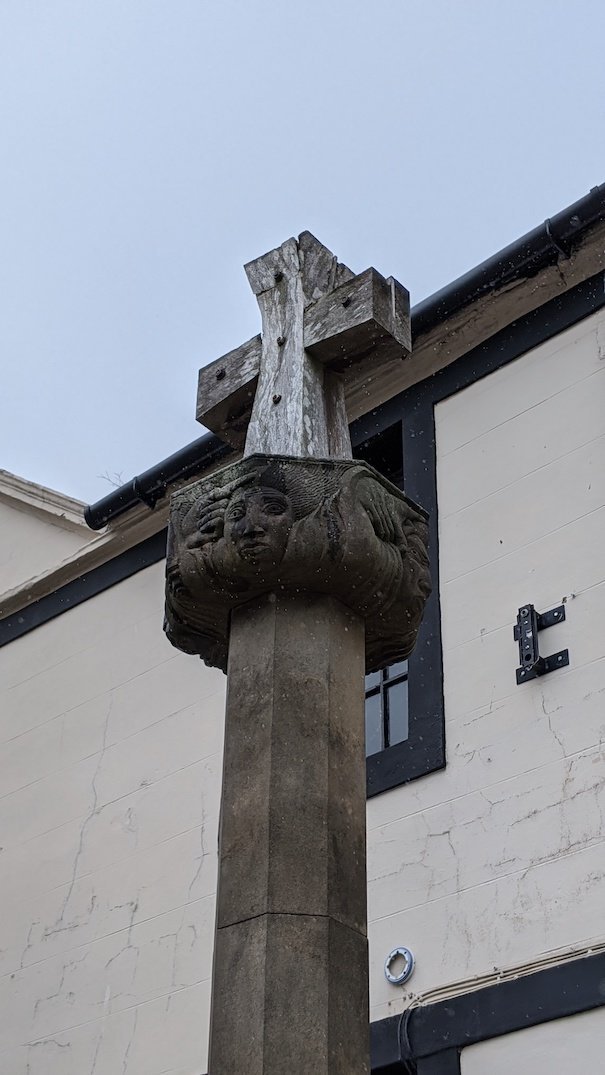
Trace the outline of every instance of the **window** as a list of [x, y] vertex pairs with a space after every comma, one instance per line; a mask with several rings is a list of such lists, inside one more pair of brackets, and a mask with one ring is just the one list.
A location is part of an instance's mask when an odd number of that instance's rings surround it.
[[439, 597], [437, 512], [434, 449], [434, 420], [432, 406], [417, 398], [414, 386], [403, 395], [390, 401], [358, 422], [352, 429], [355, 457], [366, 461], [430, 512], [430, 551], [433, 592], [428, 602], [416, 645], [408, 660], [366, 677], [366, 760], [368, 797], [396, 787], [442, 768], [445, 764], [445, 747]]
[[402, 661], [380, 672], [376, 672], [366, 676], [365, 711], [366, 743], [366, 756], [370, 756], [398, 743], [405, 742], [409, 734], [408, 695], [408, 661]]

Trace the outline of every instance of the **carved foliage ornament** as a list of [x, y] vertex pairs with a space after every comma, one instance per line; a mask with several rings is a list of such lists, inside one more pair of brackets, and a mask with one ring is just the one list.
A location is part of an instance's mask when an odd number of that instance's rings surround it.
[[165, 627], [169, 640], [179, 649], [200, 655], [207, 664], [226, 670], [230, 610], [271, 591], [308, 591], [330, 594], [364, 618], [366, 631], [366, 667], [369, 672], [406, 657], [412, 650], [431, 585], [428, 566], [426, 514], [369, 465], [354, 461], [298, 460], [291, 457], [252, 455], [172, 495], [168, 542]]

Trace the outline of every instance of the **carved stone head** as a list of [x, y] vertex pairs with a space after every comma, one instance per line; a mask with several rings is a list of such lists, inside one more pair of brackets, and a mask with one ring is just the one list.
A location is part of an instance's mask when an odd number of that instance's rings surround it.
[[201, 655], [207, 663], [226, 669], [230, 610], [275, 589], [329, 593], [364, 618], [368, 672], [407, 656], [413, 647], [430, 586], [427, 552], [426, 514], [368, 465], [352, 461], [304, 460], [256, 454], [172, 495], [168, 546], [165, 626], [169, 639], [179, 648]]
[[276, 566], [282, 561], [294, 519], [293, 509], [288, 497], [277, 489], [266, 486], [238, 490], [232, 495], [225, 512], [224, 539], [231, 543], [241, 559], [254, 565], [263, 564]]

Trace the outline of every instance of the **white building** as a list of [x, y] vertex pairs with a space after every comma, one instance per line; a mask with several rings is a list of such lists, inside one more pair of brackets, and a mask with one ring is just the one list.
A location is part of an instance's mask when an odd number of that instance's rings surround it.
[[[603, 1070], [605, 1043], [605, 783], [605, 188], [600, 188], [413, 310], [414, 349], [402, 381], [373, 385], [365, 415], [351, 427], [356, 452], [398, 482], [431, 513], [434, 590], [416, 651], [397, 680], [368, 683], [368, 874], [373, 1072], [433, 1075]], [[0, 1071], [6, 1075], [202, 1075], [206, 1072], [225, 677], [171, 648], [161, 631], [167, 491], [229, 456], [210, 434], [86, 510], [78, 502], [0, 472], [0, 736], [0, 861], [2, 865]], [[566, 617], [537, 636], [542, 656], [568, 649], [569, 665], [517, 685], [518, 647], [512, 635], [519, 608], [530, 603], [541, 613], [563, 608]], [[402, 987], [385, 981], [384, 958], [401, 944], [414, 952], [416, 970]]]

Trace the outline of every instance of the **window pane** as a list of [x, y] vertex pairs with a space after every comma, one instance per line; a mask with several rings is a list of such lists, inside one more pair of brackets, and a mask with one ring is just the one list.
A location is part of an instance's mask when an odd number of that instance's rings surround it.
[[380, 692], [366, 698], [365, 707], [366, 747], [366, 757], [383, 750], [382, 721], [381, 703]]
[[408, 710], [408, 684], [405, 680], [394, 684], [386, 688], [389, 736], [389, 746], [407, 740], [409, 731]]
[[389, 678], [394, 678], [401, 674], [408, 674], [408, 660], [395, 663], [387, 668], [385, 675]]
[[365, 690], [368, 691], [374, 688], [379, 686], [380, 680], [380, 672], [375, 672], [365, 676]]

